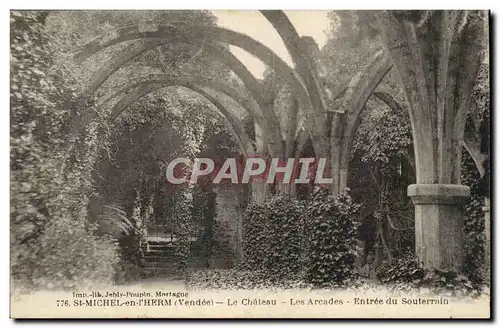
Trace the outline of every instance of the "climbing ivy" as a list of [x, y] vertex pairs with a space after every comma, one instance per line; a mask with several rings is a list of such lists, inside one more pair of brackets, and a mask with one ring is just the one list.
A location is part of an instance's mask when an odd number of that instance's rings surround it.
[[47, 12], [13, 11], [11, 15], [11, 87], [10, 91], [11, 109], [11, 265], [14, 284], [42, 288], [69, 288], [93, 279], [108, 283], [113, 279], [114, 267], [118, 260], [115, 242], [107, 236], [96, 236], [94, 227], [87, 222], [87, 200], [93, 193], [91, 173], [97, 157], [107, 145], [106, 135], [107, 125], [106, 113], [83, 127], [81, 135], [73, 137], [67, 134], [68, 123], [75, 110], [92, 110], [92, 103], [88, 103], [88, 108], [73, 108], [77, 98], [74, 81], [70, 72], [52, 62], [54, 51], [50, 38], [44, 29]]
[[327, 190], [316, 189], [305, 209], [305, 215], [307, 243], [306, 281], [318, 287], [349, 284], [356, 279], [354, 264], [356, 257], [356, 245], [358, 221], [356, 215], [359, 207], [347, 193], [336, 196], [331, 195]]
[[304, 226], [302, 214], [304, 210], [304, 203], [285, 195], [280, 195], [270, 199], [263, 204], [250, 204], [245, 212], [244, 225], [244, 267], [254, 270], [263, 270], [269, 278], [279, 281], [296, 278], [303, 269], [304, 257]]
[[465, 215], [465, 224], [464, 228], [465, 236], [465, 273], [475, 285], [483, 283], [483, 267], [485, 264], [485, 251], [484, 246], [485, 240], [484, 229], [485, 225], [484, 218], [484, 213], [482, 209], [484, 202], [484, 197], [481, 193], [480, 186], [480, 178], [475, 164], [470, 156], [465, 152], [462, 158], [462, 184], [470, 186], [471, 190], [471, 196], [468, 202], [464, 205]]
[[327, 190], [317, 189], [309, 200], [300, 201], [285, 195], [275, 196], [262, 204], [250, 204], [245, 213], [244, 228], [244, 258], [243, 269], [258, 270], [263, 271], [269, 280], [279, 284], [300, 280], [318, 287], [347, 284], [356, 279], [353, 268], [356, 252], [357, 222], [355, 214], [359, 207], [348, 195], [333, 196]]

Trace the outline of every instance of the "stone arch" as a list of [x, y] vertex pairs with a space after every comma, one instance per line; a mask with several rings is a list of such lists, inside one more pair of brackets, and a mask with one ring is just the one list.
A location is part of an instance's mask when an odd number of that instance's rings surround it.
[[[200, 77], [198, 76], [179, 76], [164, 74], [153, 74], [142, 81], [125, 87], [105, 100], [103, 105], [113, 98], [126, 93], [126, 95], [113, 106], [111, 115], [115, 119], [133, 103], [148, 94], [157, 90], [171, 86], [181, 86], [189, 89], [205, 98], [213, 104], [219, 112], [219, 116], [224, 119], [238, 141], [244, 156], [252, 156], [255, 152], [253, 144], [251, 140], [237, 116], [231, 111], [230, 107], [226, 107], [218, 97], [217, 93], [224, 93], [236, 101], [250, 113], [255, 112], [255, 105], [245, 97], [241, 95], [235, 90], [228, 86], [214, 79]], [[202, 89], [199, 85], [200, 84], [217, 92], [214, 95]], [[237, 238], [237, 245], [241, 245], [241, 237], [238, 233]], [[241, 246], [237, 246], [237, 253], [241, 254], [242, 250]], [[239, 215], [237, 220], [242, 221]], [[134, 90], [127, 94], [129, 90]]]
[[416, 184], [408, 186], [408, 194], [415, 204], [415, 221], [416, 251], [421, 262], [427, 267], [442, 268], [457, 272], [464, 272], [464, 237], [463, 232], [464, 220], [462, 206], [471, 193], [469, 187], [460, 184], [461, 160], [466, 114], [470, 104], [473, 85], [479, 71], [486, 30], [480, 12], [443, 10], [432, 12], [425, 21], [417, 23], [407, 16], [388, 11], [377, 12], [376, 17], [380, 24], [383, 44], [389, 50], [399, 75], [408, 101], [414, 144], [416, 168]]
[[[124, 41], [141, 39], [135, 43], [129, 46], [116, 56], [102, 69], [96, 74], [87, 92], [87, 96], [92, 95], [103, 82], [115, 71], [128, 61], [146, 51], [166, 43], [186, 41], [175, 39], [180, 28], [186, 28], [186, 23], [174, 23], [168, 24], [151, 26], [147, 31], [141, 31], [140, 25], [133, 25], [117, 29], [94, 39], [84, 46], [83, 50], [75, 56], [78, 60], [82, 60], [105, 48]], [[215, 42], [221, 42], [238, 46], [261, 60], [267, 65], [272, 68], [285, 80], [289, 83], [293, 91], [297, 95], [301, 105], [307, 114], [307, 123], [312, 134], [323, 137], [325, 130], [325, 116], [321, 117], [309, 115], [313, 108], [309, 95], [300, 78], [295, 71], [270, 49], [247, 35], [219, 27], [207, 26], [190, 26], [193, 37], [206, 43]]]
[[[191, 34], [194, 38], [200, 41], [209, 41], [221, 42], [234, 45], [248, 52], [259, 59], [278, 73], [294, 88], [303, 96], [308, 94], [296, 72], [290, 67], [278, 56], [270, 49], [261, 43], [244, 34], [220, 27], [208, 26], [189, 26]], [[186, 27], [186, 23], [173, 23], [166, 25], [161, 24], [152, 26], [149, 31], [141, 31], [141, 26], [137, 24], [120, 28], [95, 38], [85, 45], [79, 53], [75, 55], [75, 59], [81, 61], [102, 50], [112, 45], [126, 41], [140, 39], [142, 42], [131, 45], [131, 49], [144, 48], [139, 54], [149, 49], [163, 44], [180, 42], [186, 40], [177, 40], [178, 30]], [[98, 74], [93, 82], [97, 87], [101, 84], [100, 80], [104, 81], [109, 77], [104, 74]], [[124, 58], [134, 55], [130, 50], [124, 50], [121, 54], [129, 54], [122, 57]], [[121, 64], [108, 68], [117, 70], [116, 66], [121, 67]], [[305, 105], [311, 102], [303, 99]]]
[[482, 22], [472, 20], [464, 27], [459, 27], [467, 11], [445, 11], [434, 13], [423, 25], [433, 33], [440, 36], [439, 40], [432, 38], [428, 39], [421, 31], [424, 27], [392, 14], [380, 12], [377, 17], [387, 27], [383, 29], [384, 43], [391, 53], [410, 105], [410, 117], [415, 145], [415, 153], [417, 164], [417, 183], [426, 184], [460, 184], [460, 161], [456, 160], [461, 157], [461, 147], [460, 142], [463, 138], [466, 113], [469, 107], [471, 91], [480, 66], [481, 41], [484, 33]]
[[[303, 41], [293, 29], [287, 47], [292, 50], [299, 75], [271, 50], [262, 44], [246, 35], [223, 28], [210, 26], [188, 26], [184, 22], [151, 26], [143, 28], [139, 24], [123, 27], [96, 38], [87, 44], [75, 58], [82, 60], [105, 48], [124, 41], [137, 40], [109, 61], [94, 77], [87, 93], [87, 97], [91, 95], [118, 69], [130, 60], [146, 51], [167, 43], [183, 42], [180, 29], [188, 30], [192, 40], [202, 41], [208, 49], [214, 50], [213, 54], [241, 78], [259, 106], [263, 119], [261, 126], [271, 153], [278, 154], [283, 152], [283, 141], [278, 129], [272, 128], [276, 126], [272, 111], [266, 104], [270, 101], [262, 96], [262, 88], [244, 65], [228, 51], [216, 44], [220, 42], [237, 46], [255, 56], [269, 66], [289, 84], [296, 95], [304, 114], [304, 122], [312, 141], [317, 156], [331, 159], [334, 182], [332, 186], [334, 193], [343, 190], [346, 185], [344, 177], [347, 172], [348, 145], [352, 144], [353, 134], [359, 124], [359, 113], [368, 98], [384, 76], [377, 65], [389, 61], [385, 57], [379, 54], [368, 68], [353, 79], [346, 90], [349, 95], [344, 97], [343, 109], [335, 113], [330, 132], [328, 125], [328, 113], [324, 108], [321, 91], [314, 76], [313, 63]], [[281, 37], [287, 37], [286, 30], [293, 26], [287, 19], [285, 24], [278, 24], [282, 13], [268, 15], [277, 17], [275, 25], [279, 27]], [[271, 21], [275, 18], [267, 18]]]
[[230, 86], [215, 79], [210, 77], [190, 75], [185, 74], [183, 75], [157, 73], [144, 76], [135, 83], [127, 85], [104, 100], [102, 104], [109, 102], [113, 98], [126, 93], [135, 88], [148, 84], [165, 84], [169, 85], [176, 84], [189, 87], [193, 85], [202, 85], [215, 91], [225, 94], [237, 102], [251, 115], [259, 122], [264, 119], [260, 113], [258, 105], [251, 99], [249, 99]]
[[[482, 164], [486, 156], [479, 151], [479, 146], [477, 140], [473, 140], [472, 138], [468, 138], [464, 135], [463, 145], [466, 150], [474, 161], [475, 165], [479, 172], [480, 176], [484, 176], [485, 172]], [[403, 110], [400, 104], [395, 100], [393, 96], [386, 92], [381, 91], [377, 91], [372, 94], [386, 104], [392, 111], [397, 112]], [[415, 164], [414, 158], [408, 158], [408, 161], [413, 168]]]
[[255, 150], [251, 140], [237, 116], [230, 112], [223, 104], [219, 98], [217, 94], [212, 95], [208, 92], [197, 86], [193, 85], [188, 88], [205, 98], [213, 104], [219, 111], [222, 117], [226, 119], [235, 136], [238, 140], [242, 149], [243, 154], [246, 156], [251, 156], [254, 154]]
[[235, 115], [228, 110], [217, 96], [210, 95], [209, 93], [198, 87], [191, 85], [172, 82], [173, 83], [153, 84], [145, 84], [124, 97], [113, 107], [113, 119], [117, 118], [132, 104], [148, 94], [161, 89], [172, 86], [183, 86], [199, 94], [208, 100], [217, 108], [219, 117], [225, 119], [239, 143], [243, 153], [246, 156], [253, 154], [253, 146], [251, 141], [247, 134]]
[[323, 116], [326, 108], [323, 96], [316, 72], [317, 71], [306, 45], [301, 38], [295, 28], [286, 15], [282, 10], [261, 10], [261, 12], [265, 17], [273, 26], [280, 36], [283, 41], [295, 64], [299, 75], [303, 80], [311, 99], [315, 115]]
[[271, 100], [264, 97], [265, 92], [264, 92], [263, 88], [259, 82], [242, 62], [227, 49], [218, 45], [206, 44], [203, 48], [204, 53], [212, 57], [232, 70], [242, 81], [259, 106], [262, 110], [262, 115], [267, 115], [267, 118], [277, 122], [277, 119], [274, 112], [269, 110], [266, 110]]
[[[254, 118], [256, 122], [266, 130], [264, 136], [270, 152], [273, 154], [279, 154], [281, 150], [281, 142], [276, 142], [273, 138], [273, 134], [269, 131], [269, 127], [265, 125], [266, 119], [262, 114], [258, 105], [253, 99], [246, 97], [232, 87], [213, 78], [200, 76], [161, 74], [151, 74], [141, 79], [139, 82], [126, 86], [104, 100], [102, 104], [106, 103], [117, 96], [125, 93], [134, 88], [145, 88], [149, 85], [153, 85], [157, 84], [170, 86], [171, 85], [179, 85], [192, 89], [197, 85], [202, 85], [221, 93], [225, 94], [236, 101]], [[125, 98], [120, 101], [125, 101]]]
[[307, 37], [300, 37], [297, 31], [284, 12], [280, 10], [261, 10], [261, 12], [279, 34], [285, 45], [295, 64], [295, 68], [303, 81], [309, 96], [312, 107], [304, 108], [305, 117], [316, 153], [321, 157], [327, 157], [329, 153], [328, 127], [327, 112], [323, 92], [321, 89], [317, 74], [317, 69], [314, 61], [311, 56], [310, 42], [314, 48], [318, 48], [313, 38]]
[[237, 137], [242, 143], [246, 152], [252, 151], [251, 142], [244, 129], [234, 113], [223, 105], [216, 95], [211, 95], [200, 87], [201, 86], [211, 89], [217, 92], [225, 94], [237, 102], [252, 116], [259, 121], [263, 119], [257, 111], [257, 105], [229, 86], [214, 79], [206, 77], [185, 75], [153, 74], [147, 76], [135, 83], [126, 86], [104, 100], [101, 106], [103, 106], [112, 99], [120, 95], [129, 93], [113, 106], [111, 113], [112, 118], [117, 118], [129, 105], [147, 94], [156, 90], [170, 86], [182, 86], [192, 90], [201, 95], [214, 104], [224, 117], [231, 123], [231, 127], [237, 135]]
[[[260, 125], [263, 119], [258, 110], [258, 106], [252, 101], [247, 98], [231, 87], [214, 79], [205, 77], [184, 75], [153, 74], [136, 83], [126, 87], [119, 91], [121, 95], [131, 89], [136, 88], [135, 93], [133, 92], [121, 99], [113, 108], [111, 115], [115, 117], [133, 102], [139, 98], [134, 99], [138, 92], [146, 92], [141, 97], [149, 93], [164, 87], [177, 85], [185, 87], [194, 91], [201, 90], [200, 86], [206, 87], [220, 93], [225, 94], [237, 102], [251, 115], [252, 115]], [[229, 109], [225, 109], [221, 111], [224, 113], [228, 120], [232, 122], [233, 128], [244, 133], [243, 127], [236, 127], [235, 124], [240, 125], [235, 115]], [[276, 151], [273, 147], [269, 147], [271, 152]], [[268, 145], [272, 145], [272, 141], [268, 141]], [[205, 91], [202, 96], [208, 95]], [[220, 107], [215, 104], [219, 110], [221, 110]]]
[[400, 104], [395, 100], [393, 96], [386, 92], [382, 91], [374, 91], [373, 96], [380, 100], [384, 103], [394, 112], [398, 112], [403, 110]]
[[332, 147], [331, 152], [332, 170], [334, 182], [332, 186], [338, 189], [333, 192], [342, 192], [347, 186], [347, 177], [349, 164], [350, 152], [357, 130], [360, 124], [360, 118], [366, 103], [385, 76], [392, 68], [393, 64], [389, 57], [382, 51], [376, 54], [371, 62], [364, 70], [357, 73], [351, 80], [346, 88], [342, 102], [341, 110], [334, 113], [334, 118], [332, 124]]
[[263, 119], [257, 122], [263, 129], [268, 136], [266, 143], [271, 145], [278, 151], [282, 141], [282, 138], [279, 130], [280, 124], [275, 112], [272, 107], [273, 103], [273, 99], [269, 99], [264, 96], [265, 92], [262, 86], [243, 63], [233, 55], [230, 51], [219, 45], [206, 44], [204, 47], [204, 52], [211, 56], [216, 60], [220, 62], [232, 70], [242, 81], [248, 91], [258, 105], [260, 112], [259, 112]]

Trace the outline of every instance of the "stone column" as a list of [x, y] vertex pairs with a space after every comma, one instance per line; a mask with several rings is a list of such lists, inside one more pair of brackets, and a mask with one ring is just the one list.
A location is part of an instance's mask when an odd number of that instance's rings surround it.
[[463, 230], [464, 224], [464, 215], [462, 207], [469, 197], [470, 193], [469, 187], [461, 185], [447, 184], [413, 184], [408, 187], [408, 194], [413, 200], [415, 207], [415, 227], [416, 251], [424, 266], [452, 270], [458, 272], [462, 272], [464, 263], [464, 234]]
[[417, 184], [408, 187], [408, 194], [415, 204], [416, 246], [420, 261], [427, 266], [462, 272], [465, 257], [463, 228], [464, 220], [462, 205], [469, 195], [469, 188], [460, 185], [462, 145], [467, 114], [471, 107], [472, 89], [477, 78], [482, 59], [485, 42], [484, 18], [487, 12], [445, 10], [412, 12], [402, 11], [378, 11], [376, 15], [380, 24], [383, 43], [391, 57], [402, 84], [409, 107], [413, 138]]

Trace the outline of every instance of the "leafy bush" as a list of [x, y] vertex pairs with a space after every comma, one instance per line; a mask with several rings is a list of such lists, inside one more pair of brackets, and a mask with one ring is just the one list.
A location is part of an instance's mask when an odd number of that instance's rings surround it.
[[303, 203], [286, 195], [281, 195], [272, 198], [263, 204], [250, 204], [245, 213], [244, 230], [245, 267], [254, 270], [262, 270], [270, 276], [280, 281], [293, 278], [300, 274], [303, 268], [304, 238], [304, 226], [302, 216], [304, 209]]
[[71, 218], [55, 220], [45, 229], [45, 234], [41, 238], [40, 243], [33, 269], [33, 284], [36, 289], [64, 289], [96, 284], [109, 284], [113, 283], [115, 272], [119, 259], [117, 252], [118, 245], [114, 240], [106, 236], [98, 237], [90, 230], [82, 226], [76, 226], [68, 222]]
[[188, 238], [198, 234], [199, 228], [192, 220], [192, 214], [193, 206], [191, 196], [189, 189], [178, 189], [172, 196], [172, 198], [174, 205], [171, 209], [171, 213], [164, 213], [164, 218], [172, 227], [173, 238], [177, 238], [174, 244], [174, 267], [180, 272], [186, 269], [188, 263], [191, 250], [191, 243]]
[[385, 262], [381, 266], [377, 267], [376, 272], [379, 281], [385, 284], [392, 285], [397, 285], [403, 283], [410, 288], [428, 288], [434, 293], [439, 294], [446, 293], [459, 296], [468, 295], [477, 295], [479, 286], [474, 284], [465, 276], [452, 271], [435, 269], [436, 268], [425, 268], [419, 265], [417, 258], [413, 255], [409, 255], [406, 257], [397, 259], [392, 263]]
[[222, 262], [218, 264], [226, 267], [232, 267], [235, 256], [234, 247], [234, 241], [231, 234], [232, 232], [227, 222], [219, 221], [215, 220], [213, 228], [213, 252], [211, 252], [213, 261]]
[[268, 224], [269, 218], [266, 212], [266, 207], [261, 204], [252, 203], [248, 205], [244, 214], [243, 229], [243, 236], [244, 260], [241, 265], [242, 269], [259, 270], [263, 269], [263, 250], [265, 250], [267, 241], [270, 236], [262, 231], [268, 230]]
[[306, 281], [318, 287], [323, 287], [331, 285], [343, 285], [353, 281], [356, 277], [354, 271], [354, 265], [356, 258], [356, 240], [358, 223], [355, 215], [359, 208], [358, 204], [354, 203], [351, 197], [345, 193], [335, 197], [326, 190], [317, 189], [308, 203], [306, 210], [307, 237], [308, 241]]
[[[272, 289], [277, 287], [277, 286], [275, 281], [269, 278], [268, 274], [262, 271], [256, 270], [238, 270], [234, 269], [220, 270], [204, 270], [194, 270], [187, 273], [185, 281], [188, 289], [197, 290], [212, 290], [216, 289], [231, 290]], [[310, 286], [298, 280], [288, 281], [288, 284], [283, 287], [292, 288], [310, 288]]]
[[354, 264], [356, 257], [356, 250], [357, 222], [355, 215], [359, 208], [348, 195], [332, 196], [327, 190], [317, 189], [310, 200], [300, 201], [285, 195], [275, 196], [263, 204], [251, 204], [245, 213], [244, 230], [244, 241], [245, 259], [242, 267], [245, 269], [260, 270], [277, 284], [290, 285], [290, 281], [301, 280], [318, 287], [347, 284], [355, 279]]
[[438, 293], [450, 293], [457, 296], [470, 295], [478, 295], [479, 291], [475, 285], [464, 275], [457, 274], [456, 272], [444, 270], [432, 269], [427, 269], [424, 278], [419, 286], [429, 286], [433, 292]]
[[141, 260], [144, 256], [142, 245], [143, 241], [142, 236], [141, 236], [135, 232], [131, 234], [122, 237], [118, 240], [120, 260], [116, 268], [115, 283], [120, 284], [137, 280], [141, 278]]
[[[108, 123], [105, 112], [96, 120], [82, 126], [82, 132], [77, 138], [68, 134], [71, 119], [77, 117], [70, 109], [76, 103], [78, 84], [68, 67], [53, 62], [57, 49], [44, 28], [47, 12], [26, 12], [12, 12], [11, 21], [11, 140], [11, 273], [14, 285], [29, 288], [65, 288], [82, 285], [86, 281], [96, 279], [95, 283], [107, 283], [112, 281], [114, 266], [117, 262], [117, 248], [112, 239], [106, 236], [99, 237], [87, 222], [87, 205], [89, 196], [93, 193], [92, 172], [99, 154], [108, 145], [106, 134]], [[78, 113], [93, 112], [91, 100], [87, 108], [78, 108]]]
[[208, 270], [191, 270], [186, 276], [185, 282], [188, 289], [252, 289], [266, 286], [265, 281], [265, 274], [261, 271], [226, 270]]
[[[142, 200], [139, 193], [137, 192], [132, 208], [130, 220], [125, 217], [120, 219], [119, 217], [114, 220], [122, 222], [121, 227], [122, 227], [120, 237], [118, 240], [120, 248], [120, 256], [121, 258], [116, 270], [115, 283], [119, 284], [137, 280], [141, 278], [141, 261], [144, 256], [144, 250], [146, 241], [144, 237], [146, 232], [145, 222], [147, 218], [141, 216], [141, 204]], [[125, 224], [126, 220], [131, 224]]]
[[485, 220], [484, 213], [482, 209], [484, 198], [480, 190], [480, 175], [472, 159], [468, 153], [464, 153], [462, 160], [462, 172], [461, 176], [462, 184], [470, 186], [471, 190], [471, 197], [464, 207], [465, 213], [465, 224], [464, 228], [465, 236], [465, 273], [475, 284], [479, 284], [483, 283], [485, 265], [489, 265], [485, 261], [485, 247], [484, 249], [485, 237], [484, 231], [485, 225]]
[[413, 255], [410, 254], [402, 258], [395, 259], [393, 263], [389, 264], [389, 262], [384, 262], [376, 268], [376, 274], [380, 282], [385, 283], [399, 282], [410, 283], [417, 282], [417, 283], [423, 279], [425, 274], [424, 269], [418, 265], [418, 259]]
[[483, 201], [480, 197], [473, 195], [470, 200], [465, 206], [465, 214], [466, 212], [464, 232], [465, 230], [465, 265], [464, 272], [475, 284], [479, 284], [483, 283], [484, 277], [484, 266], [487, 265], [485, 261], [485, 252], [484, 245], [485, 241], [484, 228], [484, 212], [482, 211]]

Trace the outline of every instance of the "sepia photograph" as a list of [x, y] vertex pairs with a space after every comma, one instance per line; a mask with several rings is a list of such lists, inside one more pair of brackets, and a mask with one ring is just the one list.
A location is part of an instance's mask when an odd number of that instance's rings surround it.
[[10, 100], [10, 318], [17, 319], [94, 318], [300, 319], [491, 319], [491, 255], [490, 128], [490, 10], [204, 10], [10, 10], [9, 80]]

